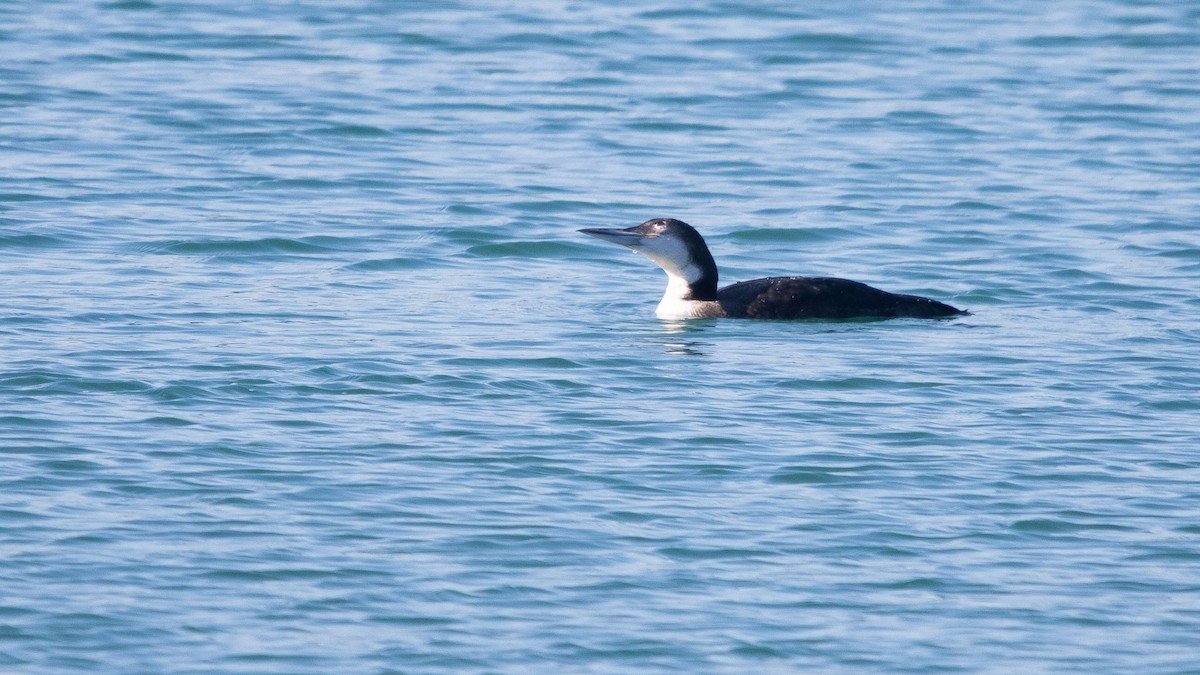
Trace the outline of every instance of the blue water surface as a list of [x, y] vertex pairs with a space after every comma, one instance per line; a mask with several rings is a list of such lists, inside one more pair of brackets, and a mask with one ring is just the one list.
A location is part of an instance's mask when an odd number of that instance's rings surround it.
[[[25, 673], [782, 672], [1200, 672], [1200, 5], [1166, 0], [795, 2], [230, 2], [53, 0], [0, 6], [0, 672]], [[575, 232], [580, 227], [627, 227], [654, 216], [686, 219], [707, 236], [727, 282], [780, 274], [841, 276], [966, 307], [973, 315], [949, 321], [824, 322], [660, 321], [652, 314], [665, 279], [648, 261]]]

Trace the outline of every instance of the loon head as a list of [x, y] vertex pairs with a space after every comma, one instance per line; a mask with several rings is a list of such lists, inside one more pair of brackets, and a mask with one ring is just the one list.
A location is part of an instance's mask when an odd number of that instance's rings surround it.
[[633, 227], [622, 229], [588, 228], [579, 232], [627, 247], [651, 259], [666, 272], [669, 278], [668, 294], [674, 294], [679, 300], [714, 300], [716, 296], [718, 276], [717, 266], [703, 238], [693, 227], [679, 220], [668, 218], [655, 218]]

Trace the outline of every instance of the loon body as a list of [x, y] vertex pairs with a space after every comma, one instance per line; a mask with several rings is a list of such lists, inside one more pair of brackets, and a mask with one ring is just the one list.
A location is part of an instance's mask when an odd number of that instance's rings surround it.
[[637, 226], [624, 229], [589, 228], [579, 232], [627, 247], [650, 258], [668, 274], [668, 286], [655, 312], [658, 317], [666, 319], [707, 318], [796, 319], [910, 318], [944, 318], [967, 314], [949, 305], [923, 297], [886, 292], [856, 281], [823, 277], [771, 277], [737, 283], [717, 289], [718, 273], [716, 264], [704, 240], [694, 228], [679, 220], [663, 218], [649, 220]]

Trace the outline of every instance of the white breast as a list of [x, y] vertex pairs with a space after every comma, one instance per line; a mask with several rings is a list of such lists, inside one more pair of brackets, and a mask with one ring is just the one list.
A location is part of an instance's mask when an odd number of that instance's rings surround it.
[[708, 309], [709, 302], [681, 300], [674, 300], [662, 299], [656, 309], [656, 317], [663, 319], [677, 319], [700, 318], [709, 316]]
[[689, 283], [685, 278], [672, 274], [668, 274], [669, 281], [665, 292], [656, 309], [656, 316], [663, 319], [676, 319], [699, 318], [712, 315], [712, 306], [714, 302], [685, 299], [689, 288]]

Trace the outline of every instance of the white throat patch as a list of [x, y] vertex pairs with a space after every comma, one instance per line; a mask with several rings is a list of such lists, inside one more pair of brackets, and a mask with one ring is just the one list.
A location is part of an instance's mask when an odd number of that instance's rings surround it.
[[650, 237], [642, 240], [635, 250], [651, 259], [672, 277], [679, 277], [687, 283], [692, 283], [699, 280], [702, 275], [702, 271], [692, 260], [688, 249], [681, 241], [674, 237]]

